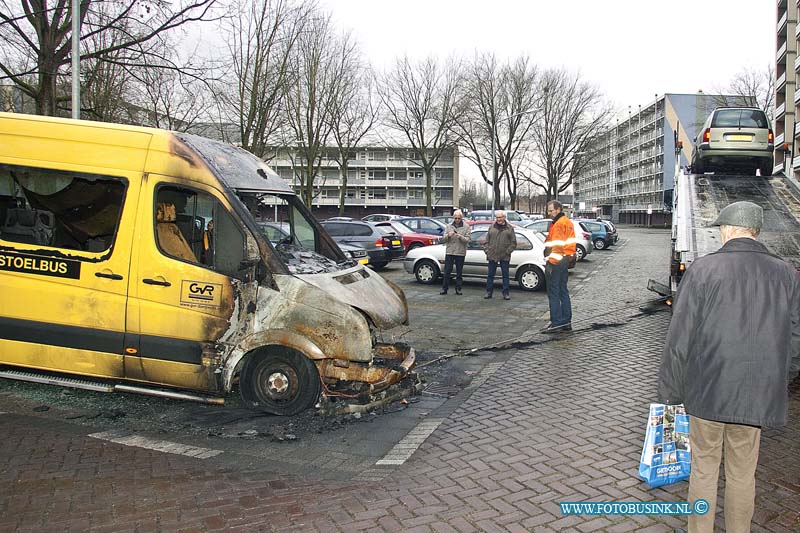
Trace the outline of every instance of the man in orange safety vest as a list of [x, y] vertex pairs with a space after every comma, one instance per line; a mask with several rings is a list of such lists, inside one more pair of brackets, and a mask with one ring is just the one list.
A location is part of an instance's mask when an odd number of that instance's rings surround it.
[[545, 274], [549, 302], [550, 316], [550, 323], [541, 333], [553, 333], [572, 330], [571, 325], [572, 314], [571, 303], [567, 286], [569, 265], [576, 253], [576, 238], [573, 223], [563, 212], [562, 204], [554, 200], [547, 203], [547, 215], [553, 219], [545, 244], [545, 255], [546, 259]]

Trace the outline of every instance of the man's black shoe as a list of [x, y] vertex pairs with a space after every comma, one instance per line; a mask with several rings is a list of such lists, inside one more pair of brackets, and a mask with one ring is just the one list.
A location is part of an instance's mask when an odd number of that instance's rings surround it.
[[487, 292], [484, 297], [484, 299], [490, 299], [492, 298], [492, 294], [491, 292]]
[[441, 290], [439, 294], [442, 295], [446, 295], [448, 291], [446, 290]]
[[571, 323], [570, 323], [561, 327], [562, 331], [572, 331], [572, 328]]
[[456, 288], [455, 290], [455, 294], [458, 295], [462, 295], [462, 292], [460, 288]]

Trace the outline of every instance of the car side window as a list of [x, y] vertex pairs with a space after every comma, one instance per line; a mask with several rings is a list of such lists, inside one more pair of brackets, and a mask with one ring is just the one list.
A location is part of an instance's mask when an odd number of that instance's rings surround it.
[[343, 229], [341, 224], [335, 223], [326, 223], [322, 225], [329, 235], [334, 236], [343, 236]]
[[114, 242], [126, 195], [127, 183], [124, 179], [110, 176], [10, 165], [0, 165], [0, 239], [5, 241], [89, 252], [102, 252], [108, 250]]
[[155, 236], [158, 247], [167, 256], [210, 268], [219, 272], [234, 276], [238, 274], [240, 266], [245, 257], [245, 240], [238, 223], [217, 199], [207, 193], [188, 188], [171, 186], [160, 186], [157, 191], [154, 209], [155, 223]]
[[352, 234], [356, 236], [369, 236], [373, 234], [373, 227], [365, 224], [354, 224], [352, 230], [353, 230]]
[[468, 246], [471, 249], [483, 249], [486, 242], [487, 231], [473, 231], [470, 236], [470, 240]]
[[533, 247], [532, 243], [524, 236], [518, 233], [516, 235], [517, 244], [516, 249], [519, 250], [531, 250]]
[[550, 220], [544, 220], [542, 221], [538, 221], [532, 225], [534, 230], [534, 231], [541, 232], [545, 233], [549, 231]]

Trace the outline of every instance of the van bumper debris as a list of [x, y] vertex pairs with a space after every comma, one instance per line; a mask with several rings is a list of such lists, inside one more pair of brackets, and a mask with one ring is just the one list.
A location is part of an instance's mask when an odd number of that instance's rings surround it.
[[370, 364], [348, 361], [328, 359], [315, 362], [323, 383], [323, 400], [319, 403], [323, 414], [367, 412], [419, 392], [421, 386], [418, 376], [411, 371], [416, 361], [416, 355], [413, 348], [403, 343], [392, 344], [378, 343], [373, 349], [373, 360]]

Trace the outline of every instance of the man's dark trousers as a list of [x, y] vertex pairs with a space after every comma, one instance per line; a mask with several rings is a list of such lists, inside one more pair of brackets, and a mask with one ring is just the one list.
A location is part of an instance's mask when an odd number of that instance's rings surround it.
[[568, 259], [562, 259], [559, 263], [553, 264], [548, 261], [546, 265], [545, 272], [547, 287], [550, 312], [550, 320], [551, 326], [556, 327], [571, 323], [572, 315], [570, 298], [567, 285], [568, 279]]
[[465, 257], [466, 256], [447, 254], [445, 258], [444, 275], [442, 290], [446, 292], [448, 290], [453, 267], [455, 264], [456, 272], [456, 279], [455, 286], [458, 291], [462, 288], [462, 274]]
[[502, 260], [500, 262], [489, 260], [488, 265], [488, 271], [486, 287], [486, 291], [489, 295], [493, 292], [494, 286], [494, 279], [498, 263], [500, 265], [502, 276], [502, 288], [503, 294], [507, 294], [509, 291], [509, 270], [510, 262]]

